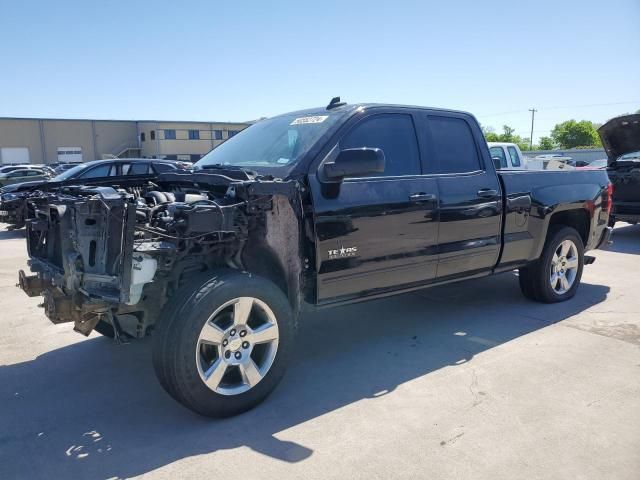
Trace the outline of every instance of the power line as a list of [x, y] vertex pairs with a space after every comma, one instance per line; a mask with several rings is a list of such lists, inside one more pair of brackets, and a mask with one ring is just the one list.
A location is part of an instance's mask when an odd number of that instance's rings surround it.
[[[611, 102], [607, 103], [589, 104], [576, 105], [562, 106], [557, 106], [541, 107], [537, 110], [554, 110], [574, 108], [584, 108], [600, 106], [625, 105], [624, 104], [640, 103], [640, 100], [631, 100], [633, 101]], [[515, 110], [513, 111], [495, 113], [483, 115], [476, 115], [480, 118], [488, 117], [508, 115], [520, 113], [525, 113], [526, 110]]]

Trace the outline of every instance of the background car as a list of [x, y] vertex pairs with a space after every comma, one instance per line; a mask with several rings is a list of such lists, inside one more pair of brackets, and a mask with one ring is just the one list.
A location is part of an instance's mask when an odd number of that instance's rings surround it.
[[0, 175], [6, 174], [14, 171], [19, 170], [29, 169], [45, 171], [50, 168], [42, 165], [23, 165], [15, 164], [13, 165], [7, 165], [0, 167]]
[[73, 163], [68, 163], [64, 164], [59, 164], [54, 167], [54, 173], [59, 174], [67, 170], [68, 170], [77, 166], [77, 164]]
[[576, 169], [606, 169], [608, 163], [607, 159], [597, 159], [599, 160], [594, 160], [590, 162], [580, 161], [576, 161]]
[[50, 173], [40, 169], [17, 169], [6, 173], [0, 174], [0, 186], [3, 186], [33, 180], [48, 180], [50, 177]]
[[113, 177], [113, 182], [147, 176], [152, 177], [161, 173], [186, 169], [181, 163], [176, 161], [156, 159], [107, 159], [78, 164], [52, 178], [43, 175], [41, 171], [36, 169], [24, 170], [36, 173], [25, 178], [36, 181], [29, 181], [21, 183], [14, 183], [0, 188], [0, 222], [9, 224], [9, 228], [13, 229], [23, 227], [29, 214], [29, 208], [27, 200], [37, 189], [49, 182], [72, 182], [77, 179], [85, 184], [109, 182]]

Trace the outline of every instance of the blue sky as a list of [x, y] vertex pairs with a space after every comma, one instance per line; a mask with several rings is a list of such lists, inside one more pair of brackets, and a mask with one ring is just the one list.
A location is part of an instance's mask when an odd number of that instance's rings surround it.
[[223, 2], [203, 1], [23, 1], [0, 0], [0, 116], [241, 121], [327, 103], [335, 94], [350, 102], [395, 102], [461, 109], [474, 113], [482, 123], [499, 129], [507, 122], [521, 135], [529, 136], [531, 107], [537, 108], [535, 136], [546, 135], [555, 123], [571, 118], [601, 122], [615, 115], [640, 109], [640, 0], [566, 0], [526, 2], [506, 1], [300, 1]]

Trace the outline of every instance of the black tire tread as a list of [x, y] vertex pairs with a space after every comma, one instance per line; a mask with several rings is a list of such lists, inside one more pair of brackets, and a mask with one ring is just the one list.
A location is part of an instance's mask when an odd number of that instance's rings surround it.
[[[579, 285], [581, 278], [584, 260], [584, 249], [581, 237], [574, 228], [564, 225], [554, 225], [549, 228], [541, 256], [538, 260], [525, 267], [519, 268], [519, 281], [521, 290], [524, 296], [532, 300], [543, 303], [554, 303], [567, 300], [574, 296]], [[572, 237], [578, 248], [579, 266], [577, 277], [571, 289], [563, 295], [558, 295], [551, 292], [547, 285], [547, 279], [546, 268], [548, 260], [555, 250], [556, 246], [563, 240]]]
[[[282, 291], [270, 281], [245, 272], [240, 272], [228, 269], [216, 272], [207, 272], [197, 277], [178, 290], [163, 313], [154, 333], [153, 358], [154, 369], [161, 384], [172, 397], [186, 407], [200, 414], [212, 417], [225, 417], [235, 415], [251, 408], [262, 401], [277, 384], [282, 377], [290, 356], [295, 332], [293, 317], [289, 303]], [[206, 297], [220, 291], [228, 293], [228, 289], [240, 290], [245, 286], [255, 289], [260, 285], [260, 295], [271, 299], [270, 307], [286, 313], [277, 317], [281, 339], [276, 360], [270, 372], [256, 387], [245, 393], [227, 399], [210, 391], [206, 392], [209, 397], [213, 396], [211, 404], [205, 402], [202, 392], [203, 386], [199, 377], [181, 375], [186, 365], [190, 364], [192, 354], [183, 347], [183, 342], [189, 338], [195, 328], [199, 329], [190, 318], [200, 308], [205, 308]]]

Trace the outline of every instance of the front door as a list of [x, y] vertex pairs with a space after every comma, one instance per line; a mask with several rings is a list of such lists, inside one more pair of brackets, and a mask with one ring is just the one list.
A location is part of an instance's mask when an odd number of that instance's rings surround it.
[[427, 282], [435, 278], [437, 262], [438, 193], [436, 180], [423, 174], [413, 115], [408, 113], [374, 113], [359, 120], [339, 141], [340, 149], [366, 147], [382, 149], [386, 158], [385, 172], [363, 178], [345, 178], [341, 184], [321, 185], [315, 176], [310, 176], [314, 203], [318, 277], [317, 293], [319, 301], [371, 294], [394, 288]]

